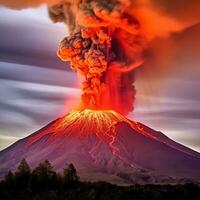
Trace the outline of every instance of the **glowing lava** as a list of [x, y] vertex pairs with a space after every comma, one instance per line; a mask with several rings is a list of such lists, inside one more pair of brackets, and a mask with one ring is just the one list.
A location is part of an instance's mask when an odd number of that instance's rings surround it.
[[[51, 126], [51, 130], [45, 129], [45, 131], [42, 131], [39, 137], [43, 137], [51, 132], [51, 136], [50, 140], [54, 140], [56, 136], [57, 137], [63, 136], [74, 135], [79, 137], [96, 136], [104, 140], [111, 145], [115, 140], [116, 130], [116, 126], [121, 123], [125, 123], [126, 124], [139, 133], [151, 138], [156, 139], [155, 135], [149, 133], [149, 132], [145, 131], [143, 127], [139, 123], [132, 121], [128, 119], [122, 115], [112, 110], [97, 110], [85, 109], [83, 110], [77, 110], [73, 111], [61, 118], [60, 118]], [[40, 139], [36, 136], [29, 139], [29, 145]]]
[[72, 131], [76, 130], [79, 134], [80, 135], [85, 135], [85, 133], [90, 134], [95, 134], [98, 136], [105, 135], [107, 131], [109, 131], [111, 127], [115, 126], [118, 122], [123, 122], [121, 121], [128, 122], [129, 124], [129, 120], [128, 120], [122, 115], [112, 110], [96, 110], [84, 109], [86, 110], [78, 111], [73, 111], [66, 115], [63, 120], [59, 123], [57, 128], [59, 129], [60, 128], [71, 129], [71, 132]]
[[115, 126], [119, 123], [124, 123], [128, 124], [131, 128], [135, 129], [140, 133], [146, 136], [156, 139], [155, 135], [150, 134], [144, 130], [144, 128], [138, 122], [132, 121], [128, 119], [119, 113], [116, 112], [112, 110], [99, 110], [83, 109], [85, 110], [77, 111], [73, 111], [66, 115], [62, 120], [58, 122], [57, 129], [62, 129], [63, 131], [63, 128], [70, 132], [75, 132], [80, 136], [82, 136], [94, 134], [98, 136], [99, 137], [107, 135], [113, 135], [112, 133], [114, 132]]
[[[129, 127], [135, 131], [135, 133], [144, 135], [152, 139], [157, 139], [153, 135], [148, 133], [141, 127], [139, 123], [132, 121], [128, 119], [122, 115], [112, 110], [97, 110], [86, 109], [82, 110], [76, 110], [71, 112], [63, 117], [58, 119], [51, 125], [50, 129], [48, 128], [43, 131], [41, 131], [39, 135], [35, 135], [28, 140], [28, 146], [32, 145], [43, 138], [48, 137], [46, 141], [47, 143], [56, 141], [59, 138], [63, 138], [63, 139], [73, 137], [78, 138], [84, 143], [85, 140], [89, 140], [92, 138], [96, 138], [93, 143], [90, 151], [88, 152], [96, 164], [97, 157], [95, 152], [98, 152], [98, 148], [102, 147], [102, 143], [107, 144], [110, 150], [111, 154], [121, 160], [129, 166], [134, 167], [133, 163], [129, 162], [128, 159], [123, 157], [120, 152], [119, 148], [115, 146], [117, 135], [117, 125], [123, 124]], [[126, 149], [125, 145], [123, 148]], [[89, 144], [84, 144], [87, 146]]]

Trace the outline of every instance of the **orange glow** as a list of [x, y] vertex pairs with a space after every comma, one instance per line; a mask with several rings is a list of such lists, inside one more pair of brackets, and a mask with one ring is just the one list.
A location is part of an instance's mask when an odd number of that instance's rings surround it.
[[140, 124], [134, 121], [128, 119], [122, 115], [112, 110], [97, 110], [85, 109], [83, 110], [75, 110], [64, 116], [64, 117], [60, 118], [54, 122], [50, 129], [46, 129], [40, 133], [38, 139], [38, 136], [34, 136], [30, 138], [28, 144], [31, 144], [37, 141], [46, 135], [50, 135], [49, 140], [55, 140], [55, 137], [60, 137], [62, 134], [63, 138], [70, 135], [78, 137], [95, 136], [100, 138], [110, 145], [112, 149], [114, 154], [117, 153], [117, 149], [114, 148], [113, 145], [115, 143], [116, 135], [116, 128], [118, 123], [124, 123], [129, 126], [136, 131], [136, 133], [142, 134], [153, 139], [157, 139], [156, 136], [144, 130]]
[[[69, 36], [65, 37], [61, 42], [58, 49], [57, 54], [60, 59], [64, 61], [70, 62], [71, 68], [84, 77], [84, 81], [81, 86], [82, 92], [80, 109], [112, 109], [125, 115], [133, 110], [133, 106], [135, 95], [135, 89], [133, 85], [134, 79], [133, 73], [135, 69], [143, 64], [143, 52], [146, 47], [146, 42], [144, 36], [141, 32], [140, 23], [133, 13], [128, 12], [132, 6], [132, 4], [128, 2], [113, 1], [107, 2], [106, 0], [98, 1], [88, 1], [74, 2], [66, 4], [63, 2], [50, 8], [50, 17], [56, 22], [61, 19], [69, 26]], [[68, 15], [63, 15], [66, 11], [68, 8]]]
[[[101, 136], [106, 134], [106, 132], [110, 130], [110, 128], [117, 124], [119, 122], [128, 121], [125, 117], [118, 113], [112, 110], [98, 110], [84, 109], [86, 110], [78, 111], [73, 111], [71, 112], [63, 118], [63, 120], [58, 123], [57, 129], [65, 127], [67, 128], [69, 132], [74, 131], [72, 132], [76, 132], [81, 136], [87, 134], [96, 134], [97, 136]], [[75, 127], [72, 125], [76, 125]]]
[[[136, 122], [132, 121], [128, 119], [122, 115], [112, 110], [97, 110], [86, 109], [82, 110], [75, 110], [51, 123], [44, 128], [39, 130], [39, 134], [33, 134], [27, 138], [26, 147], [32, 146], [36, 147], [38, 142], [43, 142], [45, 147], [46, 144], [52, 144], [52, 148], [55, 141], [59, 141], [61, 150], [63, 147], [63, 145], [78, 145], [75, 149], [80, 148], [78, 147], [85, 144], [85, 148], [89, 150], [88, 152], [94, 161], [94, 163], [98, 162], [98, 157], [95, 152], [99, 152], [99, 148], [103, 148], [101, 154], [103, 155], [105, 150], [104, 147], [106, 144], [108, 152], [115, 156], [131, 167], [136, 167], [125, 155], [125, 158], [121, 152], [122, 150], [127, 148], [123, 145], [123, 139], [127, 136], [129, 137], [127, 134], [131, 134], [142, 135], [151, 139], [160, 141], [155, 132], [145, 128], [144, 126]], [[121, 148], [117, 148], [119, 143], [120, 143]], [[71, 148], [72, 152], [73, 148]], [[66, 154], [67, 157], [67, 151]]]
[[[183, 2], [179, 0], [173, 3], [166, 1], [136, 0], [135, 1], [127, 0], [117, 1], [119, 0], [85, 0], [81, 1], [62, 1], [50, 7], [49, 12], [50, 18], [55, 22], [63, 22], [68, 26], [69, 34], [60, 43], [57, 54], [61, 60], [70, 62], [71, 68], [84, 77], [84, 81], [81, 86], [82, 90], [81, 108], [86, 109], [112, 109], [125, 115], [134, 110], [134, 103], [136, 90], [133, 84], [135, 80], [135, 69], [141, 66], [146, 59], [150, 63], [146, 64], [147, 72], [153, 73], [152, 77], [156, 76], [160, 77], [159, 70], [156, 70], [155, 65], [157, 66], [169, 69], [170, 65], [166, 65], [170, 56], [166, 57], [160, 59], [162, 52], [166, 52], [166, 46], [164, 51], [159, 51], [154, 43], [156, 39], [169, 37], [173, 33], [182, 31], [186, 28], [199, 22], [199, 13], [200, 4], [195, 1], [194, 5], [186, 1]], [[185, 6], [190, 10], [185, 13]], [[148, 47], [153, 45], [153, 49]], [[166, 70], [162, 70], [164, 75]], [[156, 60], [155, 64], [151, 61]], [[154, 47], [156, 51], [154, 56]]]

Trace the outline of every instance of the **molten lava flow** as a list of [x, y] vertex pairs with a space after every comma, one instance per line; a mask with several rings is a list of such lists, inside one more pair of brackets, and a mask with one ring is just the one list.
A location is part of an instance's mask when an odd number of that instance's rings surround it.
[[[63, 117], [58, 119], [45, 129], [44, 130], [40, 130], [40, 134], [36, 134], [29, 138], [28, 137], [27, 147], [39, 141], [43, 141], [48, 144], [61, 139], [61, 144], [63, 140], [64, 141], [71, 141], [71, 138], [75, 138], [77, 139], [87, 146], [91, 144], [91, 148], [89, 152], [90, 156], [91, 156], [95, 162], [96, 157], [96, 153], [101, 146], [107, 145], [113, 155], [121, 160], [128, 165], [134, 167], [127, 159], [123, 157], [121, 151], [123, 149], [127, 149], [121, 143], [119, 138], [123, 138], [123, 134], [126, 134], [126, 132], [132, 130], [132, 133], [136, 134], [140, 134], [153, 140], [159, 140], [154, 134], [150, 132], [143, 129], [143, 126], [136, 122], [129, 120], [122, 115], [112, 110], [105, 110], [101, 111], [97, 110], [85, 109], [83, 110], [76, 110], [71, 112]], [[119, 127], [123, 127], [122, 132], [121, 130], [119, 134]], [[118, 149], [119, 141], [121, 146], [121, 150]]]
[[[54, 129], [48, 130], [48, 129], [41, 133], [39, 137], [43, 137], [51, 132], [53, 137], [60, 137], [61, 135], [65, 136], [69, 134], [72, 134], [79, 137], [84, 137], [92, 135], [94, 135], [100, 138], [109, 138], [110, 142], [114, 141], [115, 135], [114, 129], [113, 129], [117, 123], [122, 122], [130, 123], [131, 125], [130, 121], [120, 114], [114, 111], [110, 110], [105, 110], [101, 111], [97, 110], [83, 109], [85, 110], [77, 111], [78, 110], [73, 111], [61, 118], [56, 121], [53, 125]], [[41, 138], [35, 137], [34, 137], [30, 139], [29, 144], [31, 144], [40, 139]]]
[[71, 112], [63, 117], [59, 119], [52, 125], [51, 130], [47, 129], [40, 134], [38, 139], [38, 136], [31, 138], [28, 143], [29, 145], [37, 141], [43, 137], [50, 134], [52, 140], [56, 139], [53, 137], [60, 137], [61, 135], [65, 136], [72, 135], [80, 137], [95, 136], [106, 141], [109, 145], [113, 152], [113, 154], [117, 154], [117, 149], [112, 145], [115, 143], [116, 135], [116, 126], [120, 123], [124, 123], [128, 125], [138, 133], [142, 134], [150, 138], [157, 140], [156, 136], [144, 130], [140, 124], [134, 121], [128, 119], [122, 115], [112, 110], [97, 110], [86, 109], [82, 110], [76, 110]]
[[85, 80], [82, 84], [82, 89], [83, 91], [81, 109], [89, 109], [114, 110], [119, 112], [125, 114], [133, 110], [133, 104], [135, 93], [135, 89], [133, 85], [134, 78], [133, 73], [134, 69], [140, 66], [143, 62], [143, 51], [145, 47], [145, 42], [142, 32], [141, 34], [140, 24], [134, 15], [131, 10], [133, 3], [132, 1], [110, 0], [84, 0], [68, 1], [66, 0], [49, 8], [49, 15], [54, 22], [63, 21], [69, 26], [69, 36], [65, 37], [61, 42], [58, 51], [58, 56], [64, 61], [69, 61], [71, 64], [71, 68], [76, 70], [80, 74], [84, 76]]
[[78, 111], [73, 111], [67, 115], [61, 120], [63, 121], [58, 122], [57, 129], [66, 129], [70, 132], [76, 132], [79, 136], [83, 136], [86, 134], [94, 134], [100, 137], [104, 135], [113, 127], [119, 122], [128, 121], [125, 117], [118, 113], [112, 110], [107, 110], [99, 111], [101, 110], [96, 110], [84, 109], [86, 110]]
[[100, 137], [107, 135], [108, 133], [112, 136], [116, 134], [115, 128], [118, 123], [123, 123], [121, 122], [128, 124], [131, 128], [136, 129], [140, 133], [146, 136], [156, 139], [156, 137], [145, 131], [140, 124], [134, 121], [132, 121], [128, 119], [119, 113], [116, 112], [112, 110], [99, 110], [83, 109], [85, 110], [77, 111], [77, 110], [71, 112], [67, 115], [60, 121], [58, 123], [56, 127], [58, 130], [63, 128], [70, 132], [74, 132], [78, 134], [79, 136], [92, 135], [92, 134], [97, 136]]

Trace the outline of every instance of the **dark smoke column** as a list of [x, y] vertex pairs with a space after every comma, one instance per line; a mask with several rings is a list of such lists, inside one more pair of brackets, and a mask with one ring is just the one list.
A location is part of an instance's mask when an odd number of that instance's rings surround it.
[[133, 110], [133, 105], [135, 94], [135, 89], [133, 85], [134, 79], [134, 69], [138, 67], [142, 64], [142, 53], [145, 47], [145, 42], [140, 30], [140, 25], [131, 10], [134, 5], [134, 1], [114, 0], [80, 0], [71, 1], [65, 0], [60, 3], [49, 7], [49, 15], [54, 22], [63, 22], [67, 24], [69, 28], [69, 36], [64, 38], [61, 42], [58, 51], [58, 56], [64, 61], [69, 61], [71, 64], [71, 68], [76, 70], [80, 74], [84, 76], [85, 80], [82, 84], [82, 88], [83, 92], [81, 104], [81, 108], [100, 109], [113, 109], [123, 114], [126, 114]]

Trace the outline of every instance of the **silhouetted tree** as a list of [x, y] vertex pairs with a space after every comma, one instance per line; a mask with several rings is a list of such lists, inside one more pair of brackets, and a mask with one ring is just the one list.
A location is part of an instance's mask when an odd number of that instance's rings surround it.
[[33, 171], [31, 177], [31, 185], [33, 188], [33, 189], [37, 191], [46, 190], [55, 186], [57, 181], [57, 178], [56, 173], [57, 172], [53, 171], [53, 168], [51, 164], [48, 160], [45, 160], [45, 161], [39, 164]]
[[100, 181], [98, 182], [81, 182], [78, 177], [76, 169], [73, 164], [66, 165], [63, 171], [63, 175], [58, 174], [53, 171], [53, 167], [49, 161], [45, 161], [39, 164], [32, 172], [29, 179], [28, 186], [19, 189], [17, 183], [23, 182], [24, 174], [30, 173], [30, 169], [28, 165], [24, 159], [18, 167], [14, 175], [10, 170], [4, 180], [0, 181], [0, 199], [5, 200], [26, 200], [24, 199], [33, 200], [56, 200], [54, 199], [63, 200], [97, 200], [95, 199], [104, 200], [122, 200], [126, 199], [137, 200], [179, 200], [200, 199], [200, 186], [195, 184], [175, 185], [145, 185], [121, 186], [114, 185], [110, 183]]
[[22, 174], [26, 174], [26, 173], [30, 174], [31, 171], [29, 166], [26, 160], [24, 159], [22, 159], [22, 160], [18, 166], [16, 171], [15, 174], [17, 176]]
[[14, 179], [14, 175], [10, 169], [7, 174], [5, 176], [4, 180], [7, 182], [13, 181]]
[[63, 169], [64, 181], [65, 184], [74, 183], [79, 181], [79, 175], [78, 177], [76, 169], [72, 163], [68, 164], [70, 165], [65, 165], [67, 166]]
[[31, 170], [28, 164], [25, 159], [22, 159], [22, 160], [17, 168], [17, 169], [15, 173], [15, 183], [17, 188], [22, 189], [23, 189], [27, 187], [29, 182], [31, 171]]
[[13, 188], [14, 184], [14, 175], [12, 171], [10, 169], [6, 175], [5, 174], [4, 180], [6, 188], [11, 189]]

